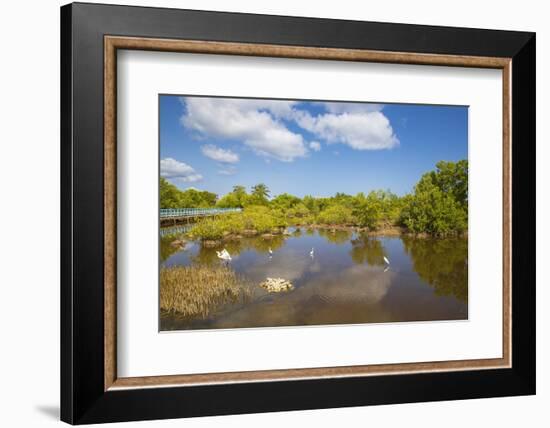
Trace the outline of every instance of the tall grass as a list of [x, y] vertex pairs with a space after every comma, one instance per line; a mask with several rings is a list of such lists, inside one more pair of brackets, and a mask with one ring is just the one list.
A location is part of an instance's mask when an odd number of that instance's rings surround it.
[[245, 286], [245, 282], [232, 270], [225, 266], [202, 266], [181, 266], [161, 268], [160, 275], [160, 307], [162, 311], [179, 314], [184, 316], [195, 317], [199, 316], [206, 318], [211, 312], [224, 303], [232, 303], [248, 297], [249, 290]]

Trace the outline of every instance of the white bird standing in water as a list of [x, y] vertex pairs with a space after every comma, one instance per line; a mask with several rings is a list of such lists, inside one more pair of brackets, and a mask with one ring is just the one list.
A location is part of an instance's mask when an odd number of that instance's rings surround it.
[[309, 254], [313, 259], [314, 256], [314, 249], [313, 246]]
[[268, 250], [268, 254], [269, 252], [270, 258], [273, 254], [273, 252], [271, 248], [269, 246]]
[[390, 265], [390, 263], [388, 259], [384, 256], [383, 257], [383, 258], [386, 264], [389, 265]]
[[216, 251], [218, 258], [219, 258], [224, 261], [230, 262], [232, 259], [230, 255], [226, 249], [225, 248], [220, 252], [221, 251]]

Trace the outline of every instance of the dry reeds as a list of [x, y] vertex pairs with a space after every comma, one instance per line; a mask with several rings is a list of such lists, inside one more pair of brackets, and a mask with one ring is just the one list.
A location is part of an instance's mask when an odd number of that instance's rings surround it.
[[249, 292], [245, 285], [244, 280], [227, 266], [199, 266], [182, 266], [161, 268], [160, 277], [160, 307], [162, 311], [174, 313], [184, 316], [205, 318], [214, 310], [222, 304], [236, 302], [241, 298], [246, 299]]

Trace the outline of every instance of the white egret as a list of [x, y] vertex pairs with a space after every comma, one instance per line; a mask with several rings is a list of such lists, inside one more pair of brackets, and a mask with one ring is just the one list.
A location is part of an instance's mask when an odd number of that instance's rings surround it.
[[386, 264], [389, 265], [390, 263], [388, 259], [384, 256], [383, 257], [383, 258]]
[[220, 252], [221, 251], [216, 251], [218, 258], [219, 258], [224, 261], [231, 261], [232, 259], [230, 255], [226, 249], [225, 248]]
[[314, 257], [314, 249], [313, 246], [309, 254], [311, 257]]
[[270, 256], [274, 255], [273, 254], [273, 252], [271, 248], [269, 246], [268, 251]]

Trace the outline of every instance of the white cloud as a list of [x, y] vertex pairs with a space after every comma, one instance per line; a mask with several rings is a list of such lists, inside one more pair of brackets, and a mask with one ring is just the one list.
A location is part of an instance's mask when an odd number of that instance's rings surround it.
[[185, 182], [194, 182], [202, 180], [203, 176], [199, 174], [189, 165], [183, 162], [178, 161], [172, 158], [165, 158], [160, 161], [160, 173], [161, 177], [168, 179], [174, 179], [179, 180]]
[[314, 151], [317, 152], [321, 150], [321, 145], [320, 143], [316, 141], [313, 141], [309, 143], [309, 147]]
[[[273, 159], [289, 162], [308, 154], [308, 150], [317, 151], [321, 150], [321, 141], [330, 144], [344, 144], [356, 150], [375, 150], [390, 149], [400, 144], [388, 118], [381, 112], [384, 106], [379, 104], [332, 102], [314, 102], [323, 107], [325, 113], [314, 115], [300, 106], [301, 102], [278, 100], [242, 99], [187, 97], [180, 98], [185, 107], [185, 112], [181, 119], [182, 125], [197, 132], [200, 137], [205, 138], [209, 137], [236, 140], [241, 142], [266, 160]], [[217, 161], [227, 163], [237, 163], [240, 157], [234, 152], [209, 144], [201, 147], [203, 154]], [[287, 125], [292, 121], [301, 128], [313, 134], [318, 141], [307, 143], [301, 133], [290, 129]]]
[[232, 152], [231, 150], [225, 149], [220, 148], [214, 145], [209, 144], [201, 146], [201, 150], [204, 155], [209, 158], [219, 162], [226, 163], [236, 163], [239, 161], [239, 157], [237, 153]]
[[389, 149], [398, 145], [399, 141], [394, 133], [389, 120], [384, 114], [378, 111], [370, 112], [345, 113], [339, 114], [328, 113], [314, 116], [305, 111], [297, 111], [296, 119], [299, 126], [307, 130], [328, 143], [338, 143], [345, 144], [356, 150], [374, 150]]
[[218, 172], [218, 174], [222, 175], [226, 175], [228, 176], [233, 175], [237, 173], [237, 168], [231, 165], [229, 165], [221, 168]]
[[185, 177], [177, 178], [180, 179], [181, 181], [188, 182], [192, 182], [201, 181], [203, 178], [204, 177], [200, 174], [193, 174]]
[[289, 162], [296, 158], [303, 157], [307, 154], [307, 149], [301, 134], [290, 131], [280, 119], [285, 118], [290, 118], [295, 114], [293, 108], [296, 102], [288, 101], [237, 99], [207, 98], [190, 98], [182, 98], [186, 108], [185, 113], [181, 119], [183, 125], [200, 133], [207, 136], [240, 140], [256, 153], [267, 158], [272, 158]]

